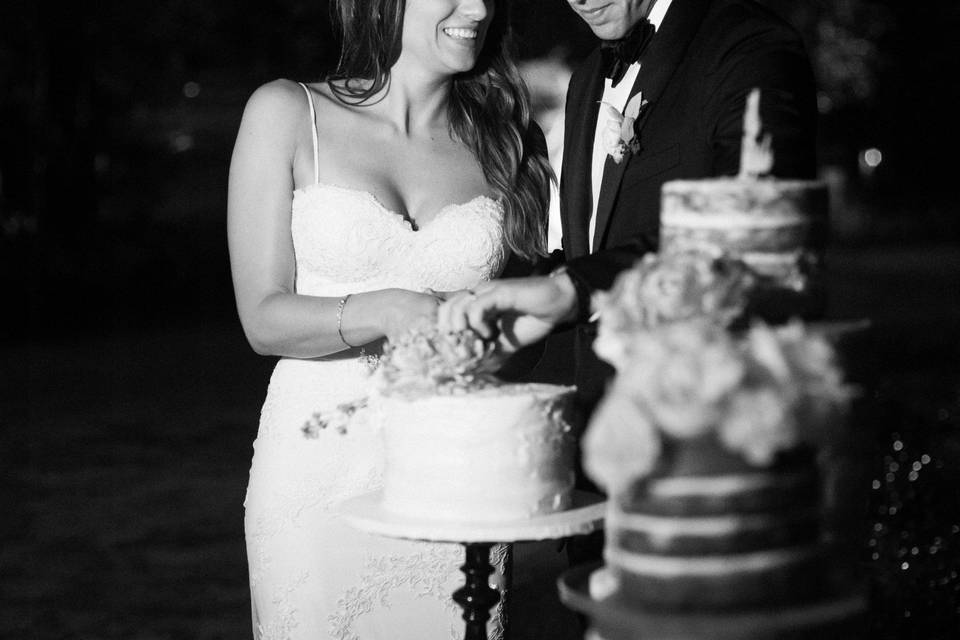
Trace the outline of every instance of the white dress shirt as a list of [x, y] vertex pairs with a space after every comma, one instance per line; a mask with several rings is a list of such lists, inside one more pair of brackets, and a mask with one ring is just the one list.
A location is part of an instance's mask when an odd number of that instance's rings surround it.
[[[601, 109], [595, 127], [591, 177], [592, 193], [592, 208], [590, 213], [589, 232], [589, 245], [592, 250], [596, 228], [596, 215], [607, 152], [602, 141], [602, 132], [606, 126], [606, 120]], [[630, 65], [619, 83], [613, 88], [611, 79], [605, 77], [603, 94], [601, 100], [614, 106], [622, 113], [630, 96], [630, 93], [641, 67], [640, 61]], [[655, 30], [658, 30], [670, 5], [673, 0], [659, 0], [655, 4], [648, 18]]]

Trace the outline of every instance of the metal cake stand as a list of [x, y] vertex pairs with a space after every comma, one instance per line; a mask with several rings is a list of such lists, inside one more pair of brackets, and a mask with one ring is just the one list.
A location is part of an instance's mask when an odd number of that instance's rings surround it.
[[384, 511], [379, 491], [362, 495], [344, 502], [340, 509], [346, 521], [356, 528], [367, 533], [388, 537], [431, 542], [455, 542], [465, 546], [465, 563], [461, 568], [465, 576], [465, 585], [453, 593], [453, 599], [464, 609], [463, 618], [466, 624], [465, 640], [487, 640], [486, 625], [490, 617], [490, 609], [499, 602], [500, 593], [487, 582], [494, 568], [490, 563], [490, 550], [496, 544], [555, 539], [588, 534], [602, 526], [606, 505], [604, 498], [597, 494], [579, 491], [574, 491], [570, 508], [564, 511], [521, 520], [498, 522], [471, 522], [435, 520], [407, 517]]

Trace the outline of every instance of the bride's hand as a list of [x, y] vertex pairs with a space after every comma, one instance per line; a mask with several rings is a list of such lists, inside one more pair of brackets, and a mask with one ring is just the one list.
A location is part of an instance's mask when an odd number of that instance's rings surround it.
[[392, 289], [388, 300], [383, 311], [381, 326], [383, 334], [389, 339], [401, 334], [416, 326], [426, 323], [433, 324], [436, 320], [437, 309], [442, 300], [436, 293], [424, 293], [403, 289]]
[[446, 301], [459, 295], [468, 292], [468, 289], [442, 291], [438, 291], [427, 287], [424, 292], [435, 297], [441, 304]]
[[472, 329], [484, 338], [496, 340], [501, 350], [510, 353], [541, 340], [547, 336], [558, 323], [571, 319], [576, 310], [576, 291], [568, 276], [558, 277], [537, 277], [505, 279], [480, 284], [474, 289], [443, 303], [438, 313], [438, 323], [442, 330], [453, 331]]

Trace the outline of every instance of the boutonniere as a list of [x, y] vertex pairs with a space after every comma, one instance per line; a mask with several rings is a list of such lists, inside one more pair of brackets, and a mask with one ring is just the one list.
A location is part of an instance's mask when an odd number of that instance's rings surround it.
[[638, 92], [628, 102], [622, 114], [610, 103], [602, 102], [603, 116], [608, 119], [602, 133], [602, 142], [606, 151], [618, 165], [628, 153], [637, 154], [641, 150], [638, 125], [647, 112], [650, 102], [644, 99], [642, 92]]

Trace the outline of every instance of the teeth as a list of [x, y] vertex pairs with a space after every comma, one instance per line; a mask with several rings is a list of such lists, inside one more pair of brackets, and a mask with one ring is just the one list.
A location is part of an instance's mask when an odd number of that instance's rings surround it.
[[477, 35], [477, 31], [473, 29], [459, 28], [445, 28], [444, 31], [447, 35], [454, 38], [471, 39], [475, 39]]

